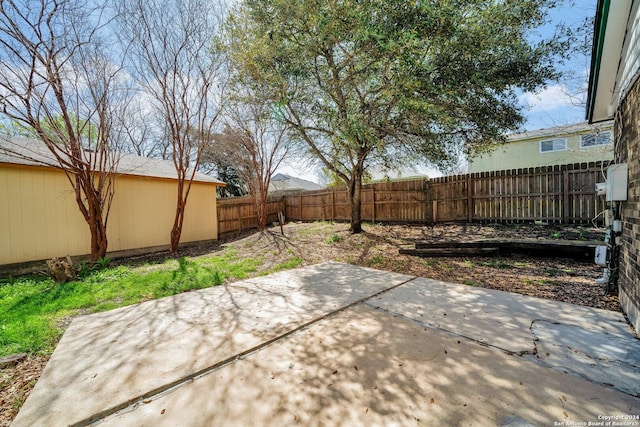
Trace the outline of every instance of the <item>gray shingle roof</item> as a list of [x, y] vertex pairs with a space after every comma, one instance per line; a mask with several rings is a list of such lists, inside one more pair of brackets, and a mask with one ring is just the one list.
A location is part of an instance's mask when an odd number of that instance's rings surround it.
[[609, 130], [613, 125], [613, 121], [606, 122], [603, 122], [596, 125], [592, 125], [586, 122], [552, 127], [520, 133], [507, 135], [507, 142], [518, 141], [551, 136], [564, 136], [572, 134], [583, 133], [586, 131]]
[[301, 191], [299, 190], [308, 191], [322, 189], [324, 187], [314, 182], [290, 176], [282, 173], [278, 173], [271, 178], [271, 184], [268, 192], [285, 191]]
[[[32, 139], [13, 137], [0, 137], [0, 163], [17, 164], [39, 166], [45, 166], [60, 169], [60, 167], [47, 147], [40, 141]], [[130, 154], [121, 154], [117, 169], [118, 174], [171, 179], [177, 179], [177, 174], [173, 162], [166, 160], [147, 158]], [[213, 183], [223, 185], [222, 181], [196, 171], [193, 181]]]

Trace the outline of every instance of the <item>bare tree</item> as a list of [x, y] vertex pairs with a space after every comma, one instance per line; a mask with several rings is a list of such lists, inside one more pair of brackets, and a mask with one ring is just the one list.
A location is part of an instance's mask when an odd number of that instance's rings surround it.
[[226, 110], [228, 119], [225, 123], [224, 132], [213, 137], [216, 143], [210, 150], [212, 156], [222, 159], [224, 163], [232, 165], [237, 174], [247, 186], [255, 204], [258, 226], [260, 230], [266, 229], [268, 193], [271, 178], [286, 156], [291, 153], [292, 146], [288, 138], [288, 127], [282, 122], [274, 118], [269, 104], [260, 101], [253, 97], [248, 100], [233, 103]]
[[149, 109], [149, 101], [144, 95], [135, 97], [130, 108], [130, 112], [123, 120], [121, 127], [126, 142], [123, 147], [123, 152], [134, 154], [141, 157], [156, 158], [164, 160], [171, 160], [171, 140], [169, 136], [169, 128], [165, 125], [160, 125], [163, 121], [162, 117], [164, 117], [161, 111], [153, 108]]
[[561, 87], [563, 93], [568, 99], [571, 105], [585, 109], [588, 90], [589, 73], [591, 58], [591, 50], [593, 43], [593, 27], [595, 12], [595, 4], [581, 7], [572, 5], [576, 16], [583, 17], [579, 21], [572, 24], [571, 29], [575, 41], [572, 45], [570, 51], [572, 55], [570, 66], [563, 70], [563, 77], [564, 83]]
[[105, 24], [102, 12], [91, 3], [72, 0], [44, 0], [33, 2], [0, 0], [0, 107], [3, 114], [15, 123], [31, 131], [44, 144], [46, 156], [42, 156], [42, 146], [14, 146], [8, 141], [3, 146], [7, 154], [18, 156], [54, 166], [63, 170], [74, 191], [78, 207], [89, 227], [91, 235], [91, 259], [96, 260], [105, 256], [108, 244], [107, 227], [109, 212], [114, 193], [114, 181], [119, 158], [114, 145], [119, 133], [114, 129], [117, 112], [122, 112], [126, 94], [123, 90], [123, 78], [120, 74], [120, 67], [102, 52], [109, 52], [102, 44], [100, 34]]
[[172, 159], [178, 176], [175, 219], [170, 233], [172, 254], [177, 256], [186, 207], [193, 177], [201, 160], [202, 152], [209, 140], [201, 135], [210, 135], [220, 112], [220, 102], [222, 91], [220, 75], [222, 61], [214, 52], [212, 44], [221, 22], [224, 10], [220, 3], [194, 0], [122, 0], [118, 3], [119, 21], [130, 52], [130, 61], [140, 84], [152, 100], [156, 109], [161, 112], [162, 123], [158, 127], [166, 126]]

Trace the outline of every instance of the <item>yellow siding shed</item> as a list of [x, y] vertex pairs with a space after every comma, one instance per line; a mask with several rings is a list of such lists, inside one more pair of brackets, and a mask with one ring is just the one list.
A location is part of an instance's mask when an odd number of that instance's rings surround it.
[[[63, 170], [42, 166], [1, 155], [0, 160], [0, 265], [12, 264], [49, 259], [55, 257], [88, 255], [90, 251], [90, 235], [88, 226], [78, 208], [73, 190]], [[126, 155], [121, 158], [121, 172], [115, 180], [115, 192], [107, 226], [108, 236], [108, 252], [139, 250], [168, 246], [176, 208], [177, 194], [176, 178], [171, 177], [173, 166], [171, 162]], [[181, 243], [215, 240], [218, 236], [216, 206], [216, 187], [225, 184], [203, 174], [196, 174], [189, 197], [182, 232]]]

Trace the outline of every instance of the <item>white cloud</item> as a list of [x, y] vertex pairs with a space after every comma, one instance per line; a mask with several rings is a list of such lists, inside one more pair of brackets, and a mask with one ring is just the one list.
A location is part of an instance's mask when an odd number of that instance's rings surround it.
[[571, 97], [567, 86], [563, 84], [558, 84], [554, 85], [551, 85], [535, 93], [529, 92], [523, 93], [519, 98], [520, 103], [530, 112], [552, 111], [558, 109], [569, 106], [575, 106], [576, 99]]

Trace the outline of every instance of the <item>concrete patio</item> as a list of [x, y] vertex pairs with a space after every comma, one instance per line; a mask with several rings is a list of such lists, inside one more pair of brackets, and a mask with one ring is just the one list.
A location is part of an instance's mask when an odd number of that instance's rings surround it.
[[[606, 422], [608, 417], [640, 416], [640, 341], [634, 338], [622, 314], [514, 294], [441, 282], [331, 262], [147, 302], [107, 312], [76, 318], [67, 330], [12, 426], [105, 425], [111, 426], [204, 425], [437, 425], [567, 425], [580, 422]], [[622, 420], [640, 426], [640, 418]]]

